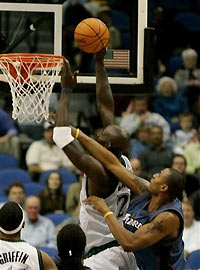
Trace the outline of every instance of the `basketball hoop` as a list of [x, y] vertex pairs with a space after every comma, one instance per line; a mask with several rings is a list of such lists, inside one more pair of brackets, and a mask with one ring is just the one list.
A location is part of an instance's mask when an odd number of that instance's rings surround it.
[[0, 68], [10, 86], [12, 95], [13, 105], [12, 118], [16, 119], [20, 122], [27, 120], [30, 122], [34, 122], [41, 123], [44, 118], [47, 120], [49, 115], [49, 102], [53, 87], [57, 79], [61, 69], [63, 62], [64, 57], [55, 55], [47, 54], [16, 53], [10, 54], [0, 54]]

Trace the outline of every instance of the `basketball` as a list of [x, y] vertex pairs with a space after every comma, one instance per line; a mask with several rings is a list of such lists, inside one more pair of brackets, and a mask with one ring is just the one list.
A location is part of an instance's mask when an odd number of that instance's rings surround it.
[[80, 22], [77, 26], [74, 32], [74, 36], [77, 46], [83, 51], [89, 53], [95, 53], [101, 50], [102, 48], [107, 46], [109, 42], [109, 31], [107, 27], [101, 20], [94, 18], [89, 18]]

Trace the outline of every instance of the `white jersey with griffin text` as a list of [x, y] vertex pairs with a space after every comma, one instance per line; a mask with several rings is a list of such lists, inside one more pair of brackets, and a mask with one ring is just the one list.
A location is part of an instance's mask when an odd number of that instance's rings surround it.
[[41, 270], [43, 269], [42, 265], [42, 261], [41, 254], [36, 248], [21, 240], [17, 241], [11, 240], [4, 240], [0, 239], [0, 269], [3, 270]]
[[[80, 224], [82, 228], [86, 235], [87, 240], [86, 253], [92, 248], [101, 246], [115, 240], [115, 239], [111, 233], [109, 228], [106, 223], [102, 215], [97, 211], [93, 209], [90, 205], [86, 205], [81, 202], [87, 198], [87, 177], [84, 177], [82, 184], [82, 187], [80, 195], [81, 208], [80, 211]], [[129, 205], [130, 199], [130, 192], [129, 188], [125, 187], [120, 181], [113, 192], [110, 196], [105, 199], [105, 201], [110, 210], [114, 213], [121, 225], [123, 220], [123, 215], [124, 215]], [[129, 160], [126, 156], [121, 156], [125, 164], [126, 169], [132, 172], [132, 167]]]

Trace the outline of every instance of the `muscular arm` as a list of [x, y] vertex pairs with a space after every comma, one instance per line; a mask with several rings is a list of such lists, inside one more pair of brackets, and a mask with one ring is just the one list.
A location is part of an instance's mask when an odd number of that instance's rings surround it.
[[[76, 167], [80, 170], [87, 174], [88, 177], [97, 183], [99, 183], [103, 184], [104, 182], [108, 180], [107, 173], [106, 175], [105, 170], [101, 164], [94, 158], [90, 155], [87, 154], [78, 141], [74, 140], [69, 144], [64, 147], [63, 150], [65, 153]], [[69, 125], [68, 120], [68, 113], [70, 98], [70, 93], [64, 92], [62, 92], [60, 98], [57, 111], [56, 124], [57, 127], [67, 126]], [[71, 80], [73, 80], [72, 74], [69, 66], [65, 66], [66, 70], [65, 75], [62, 76], [62, 87], [65, 88], [72, 88], [72, 84]], [[92, 194], [94, 193], [89, 193]]]
[[104, 48], [103, 50], [98, 53], [95, 54], [96, 66], [96, 93], [97, 107], [101, 117], [104, 128], [110, 125], [116, 124], [114, 114], [114, 103], [111, 88], [109, 83], [108, 78], [104, 65], [104, 57], [106, 53], [106, 49]]
[[111, 215], [106, 218], [106, 221], [111, 231], [115, 238], [120, 244], [126, 252], [135, 251], [149, 247], [163, 239], [168, 238], [173, 239], [177, 237], [179, 229], [180, 223], [179, 217], [175, 213], [169, 212], [165, 212], [160, 214], [151, 222], [146, 224], [141, 227], [134, 233], [133, 233], [126, 229], [119, 223], [114, 215]]
[[148, 190], [149, 182], [146, 180], [136, 176], [129, 172], [119, 161], [112, 153], [95, 141], [86, 135], [82, 132], [80, 132], [78, 139], [84, 147], [88, 149], [93, 156], [98, 160], [109, 170], [125, 185], [131, 189], [135, 194], [139, 194], [144, 192]]

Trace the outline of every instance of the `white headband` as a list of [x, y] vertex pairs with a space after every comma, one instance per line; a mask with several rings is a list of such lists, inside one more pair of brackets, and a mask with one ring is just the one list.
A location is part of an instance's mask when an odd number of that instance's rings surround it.
[[4, 233], [5, 234], [15, 234], [21, 230], [24, 222], [24, 212], [21, 206], [18, 204], [18, 205], [22, 211], [22, 215], [23, 214], [22, 220], [19, 226], [15, 229], [11, 231], [4, 230], [1, 226], [0, 228], [0, 231]]

